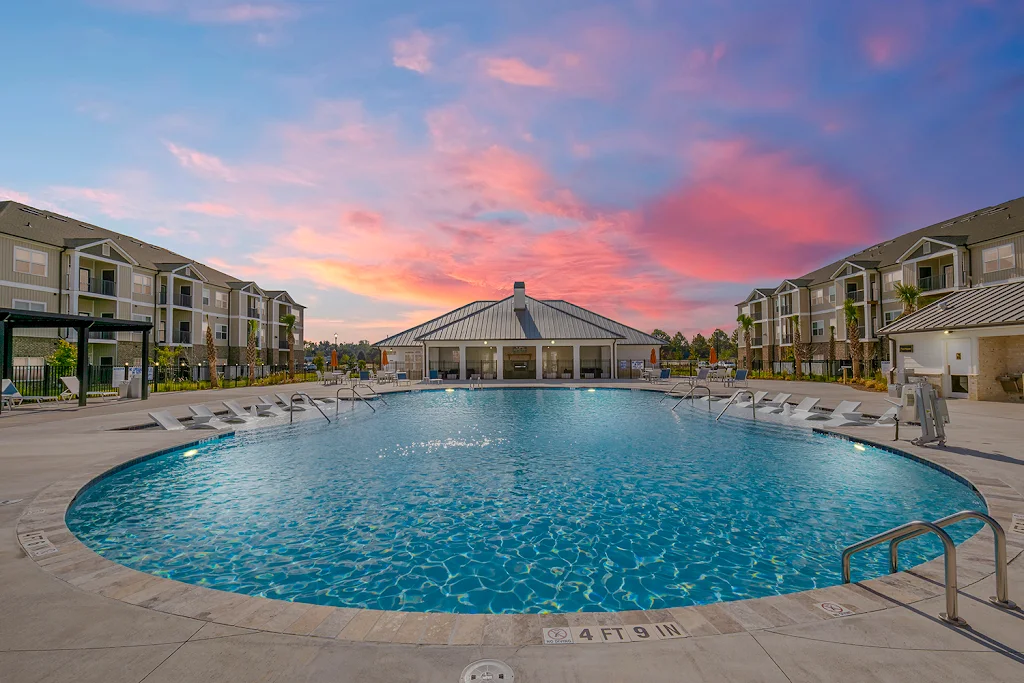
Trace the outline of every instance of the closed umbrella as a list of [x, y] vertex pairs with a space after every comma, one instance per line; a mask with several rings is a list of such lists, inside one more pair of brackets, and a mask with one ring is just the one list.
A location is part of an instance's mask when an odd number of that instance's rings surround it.
[[710, 350], [710, 363], [713, 364], [717, 363], [717, 355], [716, 350], [713, 346]]
[[338, 367], [337, 366], [337, 350], [332, 350], [331, 355], [331, 366], [334, 368]]
[[382, 350], [381, 357], [381, 364], [382, 368], [386, 367], [389, 364], [387, 352], [386, 350]]
[[652, 366], [657, 364], [657, 360], [656, 351], [653, 347], [651, 351], [650, 362]]

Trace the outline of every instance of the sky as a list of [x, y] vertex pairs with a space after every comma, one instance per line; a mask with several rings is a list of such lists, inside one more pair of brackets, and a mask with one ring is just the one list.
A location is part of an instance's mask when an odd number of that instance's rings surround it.
[[470, 301], [506, 297], [518, 279], [533, 297], [565, 299], [639, 328], [695, 333], [735, 327], [735, 305], [755, 286], [776, 285], [888, 237], [1024, 194], [1024, 1], [628, 0], [387, 0], [35, 0], [5, 5], [0, 57], [5, 77], [0, 93], [0, 196], [65, 213], [153, 242], [271, 289], [286, 289], [306, 308], [306, 339], [379, 340]]

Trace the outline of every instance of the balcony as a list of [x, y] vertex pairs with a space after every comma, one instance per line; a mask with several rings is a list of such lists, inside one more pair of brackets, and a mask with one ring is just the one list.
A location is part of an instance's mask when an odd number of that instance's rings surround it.
[[758, 347], [763, 346], [763, 337], [759, 336], [757, 337], [751, 337], [750, 341], [752, 347]]
[[289, 350], [289, 347], [287, 339], [279, 339], [278, 345], [278, 349], [281, 350]]
[[89, 337], [90, 341], [98, 340], [103, 341], [116, 341], [116, 333], [107, 331], [102, 332], [90, 332]]
[[761, 309], [751, 310], [750, 317], [755, 321], [761, 321], [763, 318], [763, 313]]
[[856, 303], [862, 303], [865, 299], [865, 293], [863, 289], [859, 289], [855, 290], [848, 290], [846, 293], [846, 299], [852, 300]]
[[180, 330], [173, 333], [173, 344], [192, 344], [192, 339], [190, 331], [182, 331]]
[[950, 286], [952, 286], [951, 283], [947, 284], [945, 274], [923, 277], [918, 278], [918, 287], [923, 292], [945, 289]]
[[259, 319], [261, 317], [259, 308], [253, 308], [249, 307], [251, 308], [247, 308], [247, 317], [255, 319]]
[[793, 334], [786, 334], [781, 336], [780, 341], [781, 345], [793, 344]]
[[791, 304], [786, 304], [779, 307], [779, 315], [783, 317], [793, 315], [793, 308]]
[[103, 296], [116, 297], [117, 293], [116, 282], [108, 280], [101, 280], [91, 279], [91, 280], [79, 282], [79, 291], [83, 294], [95, 294]]
[[[177, 307], [188, 308], [192, 308], [193, 304], [193, 295], [177, 293], [172, 296], [173, 305]], [[158, 305], [167, 305], [168, 301], [167, 292], [161, 291], [158, 296]]]

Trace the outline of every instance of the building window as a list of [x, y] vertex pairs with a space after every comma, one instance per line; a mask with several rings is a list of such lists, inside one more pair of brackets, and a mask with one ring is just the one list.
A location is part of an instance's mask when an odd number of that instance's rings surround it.
[[811, 321], [811, 328], [812, 336], [822, 336], [824, 333], [824, 321], [816, 320]]
[[101, 247], [101, 252], [104, 257], [109, 257], [110, 255], [110, 245], [108, 244], [103, 244]]
[[224, 324], [215, 324], [215, 336], [217, 340], [227, 340], [228, 336], [228, 325]]
[[1015, 254], [1013, 243], [985, 249], [982, 251], [983, 273], [990, 273], [1014, 268], [1015, 262]]
[[927, 241], [923, 243], [922, 248], [922, 255], [926, 255], [931, 253], [931, 243]]
[[47, 276], [47, 268], [48, 260], [45, 252], [19, 247], [14, 247], [14, 268], [15, 272], [43, 277]]
[[146, 322], [151, 323], [152, 321], [152, 316], [143, 314], [133, 314], [132, 318], [136, 321], [142, 322]]
[[884, 324], [887, 325], [891, 323], [897, 319], [901, 312], [899, 311], [885, 311], [884, 314]]
[[883, 274], [883, 292], [891, 292], [895, 290], [895, 285], [901, 283], [902, 279], [902, 271], [894, 271]]
[[204, 306], [210, 306], [210, 290], [207, 288], [203, 288], [202, 293], [202, 302]]
[[228, 309], [228, 293], [218, 291], [214, 293], [215, 297], [215, 306], [218, 308]]
[[13, 302], [13, 309], [32, 311], [35, 312], [46, 312], [46, 303], [24, 300], [19, 300], [15, 299]]
[[828, 289], [828, 294], [829, 302], [835, 304], [835, 291], [836, 293], [835, 285], [831, 285]]
[[133, 293], [141, 295], [152, 295], [152, 291], [153, 281], [152, 277], [144, 274], [136, 273], [133, 276]]
[[824, 289], [817, 289], [812, 291], [812, 299], [811, 301], [812, 305], [820, 305], [824, 303]]

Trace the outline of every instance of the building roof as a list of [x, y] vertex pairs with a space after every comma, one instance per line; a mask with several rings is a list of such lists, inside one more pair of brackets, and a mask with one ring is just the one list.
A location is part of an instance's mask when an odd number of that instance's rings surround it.
[[662, 340], [565, 301], [559, 300], [539, 300], [527, 296], [525, 311], [514, 310], [514, 296], [496, 301], [477, 301], [452, 311], [425, 323], [377, 342], [374, 346], [413, 346], [425, 341], [452, 341], [521, 340], [602, 339], [628, 344], [643, 344], [662, 345]]
[[153, 244], [76, 219], [11, 201], [0, 201], [0, 233], [22, 238], [60, 248], [68, 247], [74, 248], [108, 239], [145, 269], [163, 271], [190, 265], [203, 275], [209, 283], [230, 289], [239, 279], [208, 265]]
[[1013, 325], [1024, 325], [1024, 281], [1020, 281], [956, 291], [914, 313], [898, 319], [877, 331], [885, 335], [905, 333]]
[[[920, 241], [925, 238], [957, 246], [969, 246], [1014, 234], [1024, 232], [1024, 196], [998, 205], [984, 208], [913, 231], [879, 243], [828, 264], [789, 282], [803, 281], [799, 286], [808, 287], [823, 284], [834, 279], [836, 274], [847, 262], [868, 269], [886, 268], [895, 265]], [[777, 288], [766, 288], [758, 287], [755, 291], [761, 291], [770, 296]]]

